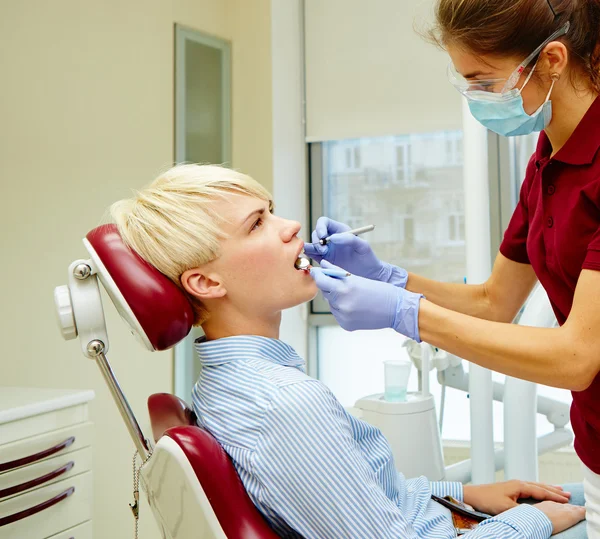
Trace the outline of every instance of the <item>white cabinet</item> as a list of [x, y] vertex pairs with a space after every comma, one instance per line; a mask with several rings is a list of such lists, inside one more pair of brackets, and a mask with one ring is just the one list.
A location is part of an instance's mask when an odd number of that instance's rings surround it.
[[91, 519], [92, 515], [92, 424], [88, 419], [88, 403], [95, 395], [92, 391], [57, 390], [53, 389], [0, 387], [0, 539], [92, 539]]

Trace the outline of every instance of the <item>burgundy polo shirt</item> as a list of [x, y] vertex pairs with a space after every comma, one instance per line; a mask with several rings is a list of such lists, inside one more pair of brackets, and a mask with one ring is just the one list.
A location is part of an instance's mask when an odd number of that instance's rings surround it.
[[[569, 316], [578, 279], [582, 269], [600, 271], [600, 96], [593, 103], [565, 145], [551, 158], [552, 147], [545, 133], [540, 134], [536, 151], [529, 162], [517, 207], [513, 215], [500, 248], [502, 254], [513, 261], [531, 264], [541, 284], [547, 292], [559, 324], [563, 324]], [[586, 391], [572, 392], [571, 422], [575, 433], [575, 449], [586, 466], [600, 475], [600, 374]], [[566, 355], [564, 361], [571, 361]]]

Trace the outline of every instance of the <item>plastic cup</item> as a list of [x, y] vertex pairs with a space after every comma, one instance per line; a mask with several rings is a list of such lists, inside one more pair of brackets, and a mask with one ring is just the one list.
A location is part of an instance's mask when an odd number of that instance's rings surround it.
[[411, 361], [407, 360], [388, 360], [384, 362], [384, 400], [390, 402], [406, 402], [407, 389], [411, 367]]

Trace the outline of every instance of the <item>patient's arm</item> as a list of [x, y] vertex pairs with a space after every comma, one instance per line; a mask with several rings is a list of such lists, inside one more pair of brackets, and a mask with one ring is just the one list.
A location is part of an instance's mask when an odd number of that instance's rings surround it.
[[[358, 447], [352, 435], [352, 428], [345, 410], [330, 392], [316, 380], [283, 386], [272, 401], [264, 422], [252, 466], [261, 485], [260, 501], [304, 537], [343, 537], [359, 539], [416, 539], [422, 537], [445, 536], [451, 525], [440, 513], [433, 520], [428, 500], [431, 494], [429, 482], [423, 477], [408, 481], [394, 471], [387, 477], [380, 477]], [[520, 506], [491, 519], [465, 537], [471, 538], [518, 539], [547, 539], [553, 528], [545, 515], [531, 506]], [[380, 474], [389, 456], [381, 447], [373, 447], [370, 461], [374, 462], [381, 455], [381, 465], [376, 468]], [[426, 524], [423, 520], [425, 511], [429, 517]], [[392, 494], [389, 498], [382, 485]]]
[[343, 537], [361, 539], [373, 538], [390, 539], [415, 539], [419, 537], [396, 503], [386, 496], [376, 479], [375, 472], [368, 464], [353, 440], [349, 422], [342, 407], [322, 385], [315, 381], [283, 386], [273, 401], [259, 440], [261, 460], [256, 463], [256, 470], [264, 488], [260, 499], [304, 537]]

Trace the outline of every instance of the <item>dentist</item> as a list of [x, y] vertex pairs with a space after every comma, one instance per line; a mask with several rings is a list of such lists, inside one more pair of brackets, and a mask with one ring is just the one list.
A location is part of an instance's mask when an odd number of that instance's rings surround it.
[[[451, 83], [466, 97], [473, 116], [489, 129], [506, 137], [541, 131], [537, 148], [528, 165], [517, 208], [506, 231], [489, 280], [479, 286], [436, 282], [379, 260], [366, 241], [349, 234], [340, 234], [350, 227], [322, 216], [304, 252], [325, 267], [338, 266], [353, 274], [344, 280], [328, 277], [318, 267], [310, 271], [340, 325], [347, 330], [391, 328], [417, 341], [423, 340], [484, 367], [518, 378], [573, 390], [571, 418], [576, 438], [574, 447], [585, 466], [585, 489], [589, 538], [600, 538], [600, 103], [600, 0], [437, 0], [434, 40], [447, 51], [452, 61], [448, 72]], [[511, 322], [538, 280], [545, 287], [560, 326], [556, 329], [515, 326]], [[332, 235], [326, 246], [318, 245], [318, 239]]]

